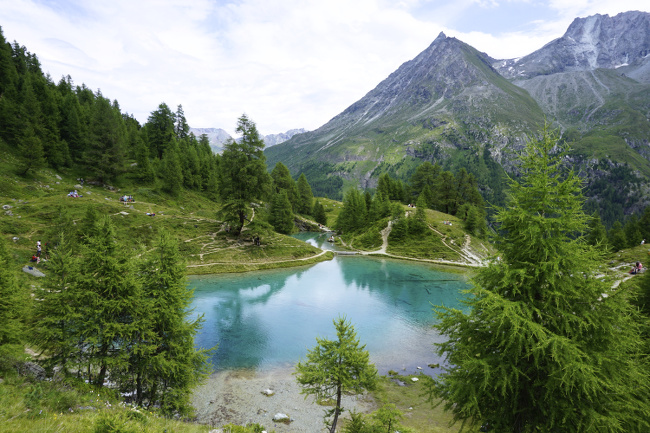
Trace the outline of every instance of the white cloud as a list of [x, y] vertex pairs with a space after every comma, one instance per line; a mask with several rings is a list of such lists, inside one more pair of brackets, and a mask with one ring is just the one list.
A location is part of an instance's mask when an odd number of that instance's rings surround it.
[[442, 30], [497, 58], [508, 58], [527, 54], [562, 34], [573, 18], [597, 12], [613, 14], [628, 9], [641, 9], [643, 0], [596, 1], [582, 0], [574, 1], [548, 0], [547, 5], [559, 16], [557, 20], [530, 23], [525, 33], [499, 29], [489, 32], [456, 32], [451, 24], [471, 7], [484, 7], [498, 11], [520, 1], [472, 0], [403, 0], [399, 2], [384, 0], [244, 0], [236, 1], [192, 0], [87, 2], [76, 0], [43, 3], [36, 0], [0, 0], [0, 24], [7, 40], [16, 40], [40, 58], [44, 71], [49, 71], [56, 82], [64, 73], [93, 89], [100, 88], [105, 96], [118, 100], [123, 110], [132, 113], [143, 123], [160, 102], [166, 102], [174, 111], [182, 103], [189, 124], [199, 127], [220, 127], [232, 132], [238, 116], [245, 112], [255, 121], [262, 133], [276, 133], [299, 127], [316, 129], [368, 92], [404, 62], [410, 60], [429, 45]]

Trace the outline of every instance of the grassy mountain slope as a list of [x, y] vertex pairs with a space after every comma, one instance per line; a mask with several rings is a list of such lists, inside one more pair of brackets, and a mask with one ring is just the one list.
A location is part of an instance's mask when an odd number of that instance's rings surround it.
[[422, 160], [436, 161], [453, 161], [458, 153], [482, 157], [482, 148], [489, 142], [495, 155], [509, 152], [523, 141], [526, 135], [544, 122], [542, 110], [527, 92], [509, 82], [492, 69], [488, 58], [468, 45], [442, 34], [428, 48], [414, 59], [404, 64], [368, 94], [317, 130], [299, 135], [266, 151], [267, 160], [270, 167], [280, 160], [294, 172], [326, 168], [328, 172], [365, 187], [374, 185], [379, 174], [389, 171], [399, 177], [407, 178]]
[[[321, 260], [327, 258], [317, 249], [293, 238], [275, 233], [262, 223], [258, 224], [254, 218], [251, 224], [247, 225], [240, 239], [234, 239], [225, 232], [220, 222], [216, 220], [217, 204], [198, 193], [186, 191], [176, 199], [158, 191], [155, 187], [125, 183], [111, 188], [86, 184], [81, 186], [74, 176], [66, 172], [55, 172], [49, 169], [39, 171], [33, 176], [23, 177], [17, 176], [14, 170], [14, 157], [9, 153], [0, 151], [0, 205], [4, 206], [0, 219], [0, 234], [8, 239], [14, 239], [10, 243], [17, 268], [28, 264], [39, 239], [45, 244], [53, 234], [51, 226], [55, 224], [62, 213], [68, 213], [77, 226], [81, 223], [89, 206], [94, 207], [99, 215], [111, 215], [118, 238], [135, 249], [141, 246], [146, 250], [154, 244], [157, 233], [163, 229], [170, 231], [180, 242], [180, 248], [189, 267], [187, 273], [194, 274], [241, 271], [271, 267], [280, 267], [295, 264], [294, 260], [310, 259]], [[133, 195], [136, 202], [125, 204], [119, 201], [121, 195]], [[254, 246], [251, 238], [255, 235], [260, 236], [262, 245]], [[72, 198], [66, 195], [76, 189], [82, 197]], [[44, 262], [37, 266], [46, 272], [48, 264]]]

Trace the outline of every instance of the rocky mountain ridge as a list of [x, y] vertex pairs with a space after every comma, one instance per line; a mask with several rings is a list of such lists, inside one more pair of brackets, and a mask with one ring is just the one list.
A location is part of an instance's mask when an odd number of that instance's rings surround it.
[[[550, 42], [540, 49], [526, 56], [515, 59], [493, 61], [493, 67], [506, 78], [530, 78], [540, 75], [547, 75], [564, 72], [597, 70], [598, 68], [611, 69], [634, 66], [640, 67], [647, 65], [650, 57], [650, 13], [631, 11], [612, 16], [598, 14], [584, 18], [576, 18], [563, 36]], [[649, 76], [643, 76], [643, 81], [648, 82]]]
[[[223, 149], [223, 145], [232, 138], [226, 131], [220, 128], [190, 128], [190, 132], [199, 137], [203, 134], [207, 135], [210, 145], [215, 153], [220, 153]], [[304, 128], [292, 129], [283, 133], [264, 135], [262, 137], [267, 148], [284, 142], [296, 135], [306, 132]]]
[[[362, 187], [374, 187], [380, 174], [385, 172], [407, 181], [416, 166], [425, 161], [437, 162], [447, 169], [465, 168], [477, 177], [486, 199], [495, 201], [505, 171], [516, 175], [516, 156], [524, 141], [538, 134], [545, 122], [558, 129], [574, 150], [572, 160], [589, 183], [587, 190], [595, 206], [600, 206], [607, 197], [621, 197], [616, 213], [631, 212], [649, 200], [644, 191], [650, 190], [650, 64], [650, 13], [632, 11], [613, 16], [601, 15], [576, 19], [564, 35], [522, 59], [496, 60], [464, 43], [441, 33], [430, 46], [412, 60], [406, 62], [362, 98], [318, 129], [295, 137], [266, 151], [269, 167], [280, 160], [295, 173], [305, 172], [309, 178], [325, 180], [337, 177]], [[596, 188], [594, 184], [606, 178], [606, 185]], [[635, 183], [634, 189], [622, 184]]]

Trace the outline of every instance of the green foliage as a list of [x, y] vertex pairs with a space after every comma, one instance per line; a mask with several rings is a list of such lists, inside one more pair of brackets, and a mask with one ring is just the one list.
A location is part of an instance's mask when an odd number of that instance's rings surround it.
[[327, 217], [324, 206], [318, 201], [320, 200], [316, 200], [313, 208], [311, 214], [314, 218], [314, 220], [318, 223], [326, 226], [327, 224]]
[[281, 190], [279, 194], [274, 194], [270, 210], [269, 222], [278, 233], [289, 234], [294, 230], [294, 217], [291, 204], [287, 196], [286, 190]]
[[344, 426], [343, 433], [386, 433], [401, 432], [406, 433], [411, 431], [400, 424], [399, 421], [404, 418], [401, 411], [397, 409], [395, 405], [391, 403], [386, 403], [368, 417], [356, 412], [350, 413], [350, 421]]
[[600, 219], [598, 212], [594, 212], [589, 222], [588, 230], [586, 238], [586, 242], [590, 245], [595, 246], [605, 251], [609, 248], [608, 245], [607, 232], [605, 228]]
[[608, 243], [611, 247], [612, 251], [616, 252], [621, 250], [626, 247], [628, 243], [625, 232], [622, 225], [620, 221], [616, 221], [611, 228], [608, 233]]
[[509, 207], [499, 210], [496, 219], [501, 225], [502, 235], [497, 238], [502, 259], [479, 271], [467, 302], [468, 311], [437, 307], [439, 322], [435, 327], [449, 339], [437, 345], [439, 353], [447, 357], [449, 367], [432, 383], [431, 394], [442, 398], [446, 409], [453, 412], [455, 419], [477, 426], [489, 424], [494, 431], [511, 432], [563, 431], [568, 432], [598, 431], [603, 432], [633, 431], [640, 432], [650, 428], [650, 394], [647, 369], [640, 355], [638, 323], [624, 293], [615, 293], [597, 277], [600, 253], [585, 243], [579, 235], [587, 229], [588, 217], [583, 213], [579, 178], [563, 169], [563, 153], [554, 153], [557, 138], [545, 129], [541, 140], [528, 143], [523, 155], [521, 183], [512, 183]]
[[289, 170], [285, 165], [280, 162], [278, 162], [271, 172], [271, 178], [273, 182], [273, 189], [276, 194], [283, 190], [285, 191], [294, 211], [298, 213], [299, 192], [296, 183], [293, 179]]
[[189, 307], [194, 293], [187, 288], [185, 265], [179, 253], [178, 244], [167, 232], [162, 231], [156, 249], [142, 265], [139, 273], [142, 285], [141, 300], [138, 300], [138, 310], [135, 314], [134, 323], [138, 328], [136, 335], [131, 337], [132, 345], [129, 366], [121, 380], [122, 387], [127, 390], [136, 388], [136, 402], [141, 405], [146, 400], [150, 406], [159, 404], [164, 414], [169, 415], [177, 414], [186, 415], [191, 414], [190, 395], [195, 385], [199, 383], [207, 372], [206, 355], [205, 351], [196, 351], [194, 347], [194, 338], [201, 326], [202, 318], [189, 322], [190, 311]]
[[343, 197], [343, 189], [344, 183], [341, 177], [330, 173], [334, 171], [335, 165], [318, 161], [308, 161], [301, 166], [299, 172], [304, 173], [311, 181], [314, 196], [325, 197], [335, 200], [341, 200]]
[[174, 197], [178, 197], [182, 189], [183, 181], [183, 175], [179, 157], [179, 150], [176, 141], [172, 139], [165, 149], [163, 156], [161, 168], [162, 168], [161, 177], [163, 181], [163, 189]]
[[83, 156], [87, 172], [93, 174], [100, 182], [112, 182], [125, 171], [124, 163], [125, 155], [124, 150], [125, 146], [124, 135], [125, 129], [121, 114], [117, 108], [112, 106], [109, 100], [98, 91], [92, 110], [92, 114], [90, 126], [89, 145], [85, 150]]
[[254, 123], [245, 114], [239, 118], [236, 132], [243, 134], [240, 141], [231, 141], [226, 144], [220, 160], [219, 181], [220, 188], [219, 193], [221, 201], [223, 205], [220, 214], [225, 221], [232, 224], [235, 230], [235, 234], [239, 235], [244, 225], [246, 217], [252, 203], [266, 198], [270, 184], [270, 177], [266, 170], [265, 159], [263, 151], [264, 143], [260, 136]]
[[[317, 401], [330, 400], [335, 401], [335, 408], [326, 411], [325, 419], [331, 433], [335, 432], [338, 418], [343, 409], [341, 405], [342, 394], [359, 394], [365, 391], [375, 389], [377, 370], [369, 360], [369, 353], [365, 349], [365, 345], [361, 345], [356, 335], [353, 325], [342, 316], [333, 321], [336, 330], [337, 340], [331, 340], [316, 337], [318, 345], [308, 351], [306, 360], [298, 362], [295, 368], [296, 381], [302, 386], [301, 394], [314, 395]], [[331, 422], [327, 422], [329, 417], [333, 417]]]
[[368, 228], [362, 235], [358, 236], [355, 240], [354, 246], [361, 249], [366, 250], [370, 250], [375, 249], [381, 247], [383, 241], [382, 236], [379, 229], [376, 224]]
[[15, 363], [24, 358], [24, 322], [27, 309], [26, 290], [20, 286], [15, 275], [13, 263], [4, 241], [0, 239], [0, 325], [0, 367], [0, 371], [5, 371], [14, 366]]
[[346, 194], [343, 203], [343, 209], [339, 214], [334, 225], [335, 229], [343, 232], [355, 232], [365, 228], [367, 214], [365, 198], [359, 190], [351, 189]]
[[63, 374], [83, 374], [98, 387], [102, 387], [107, 374], [122, 391], [135, 391], [135, 401], [141, 405], [158, 406], [165, 415], [188, 415], [191, 411], [189, 400], [191, 390], [205, 374], [205, 352], [194, 350], [194, 338], [202, 320], [188, 321], [192, 292], [186, 289], [185, 266], [179, 255], [177, 244], [163, 230], [154, 251], [149, 255], [139, 255], [137, 267], [132, 251], [117, 243], [111, 223], [105, 219], [77, 251], [70, 247], [63, 235], [49, 262], [48, 277], [38, 296], [43, 301], [37, 304], [32, 332], [33, 344], [46, 353], [45, 364], [47, 368], [61, 367]]
[[313, 195], [312, 190], [310, 186], [304, 173], [299, 176], [297, 183], [298, 197], [298, 204], [297, 209], [298, 213], [309, 215], [312, 210], [313, 202]]
[[264, 427], [259, 424], [255, 423], [250, 423], [245, 426], [236, 425], [232, 424], [226, 424], [222, 426], [222, 430], [226, 433], [261, 433], [264, 431]]

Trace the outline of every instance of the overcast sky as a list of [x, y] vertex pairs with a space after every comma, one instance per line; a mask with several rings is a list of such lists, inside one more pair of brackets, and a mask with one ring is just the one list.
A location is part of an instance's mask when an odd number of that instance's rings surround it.
[[181, 104], [191, 127], [219, 127], [233, 134], [237, 119], [244, 112], [255, 122], [262, 134], [280, 133], [295, 128], [316, 129], [362, 97], [402, 64], [426, 49], [441, 31], [453, 36], [498, 59], [520, 57], [561, 36], [575, 17], [584, 17], [598, 13], [611, 15], [630, 10], [650, 11], [650, 1], [644, 0], [203, 0], [0, 0], [0, 25], [6, 40], [17, 42], [39, 58], [43, 69], [56, 82], [66, 75], [111, 99], [117, 99], [123, 111], [133, 114], [142, 124], [163, 101], [174, 110]]

